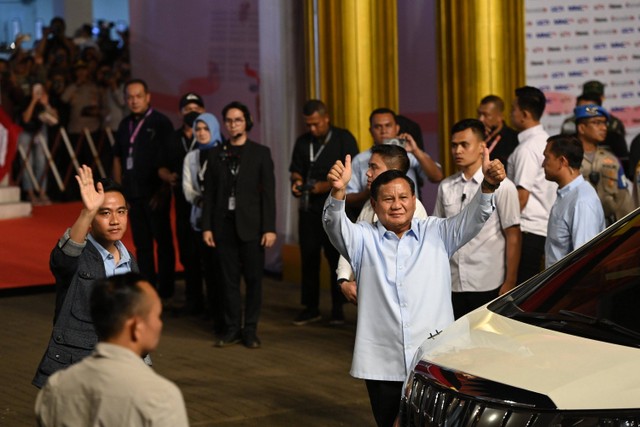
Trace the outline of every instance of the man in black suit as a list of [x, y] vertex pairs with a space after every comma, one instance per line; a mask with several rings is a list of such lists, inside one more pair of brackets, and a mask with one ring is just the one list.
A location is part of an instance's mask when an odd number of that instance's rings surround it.
[[[204, 193], [204, 209], [202, 219], [203, 238], [206, 244], [217, 248], [224, 282], [226, 334], [215, 342], [216, 347], [224, 347], [242, 341], [247, 348], [259, 348], [261, 344], [256, 334], [261, 305], [261, 284], [264, 266], [264, 249], [272, 246], [276, 241], [275, 224], [275, 186], [274, 167], [269, 148], [248, 139], [248, 132], [253, 124], [248, 108], [239, 102], [233, 102], [224, 107], [222, 114], [229, 139], [219, 146], [209, 151], [208, 165], [205, 176]], [[240, 276], [242, 272], [247, 286], [243, 318], [240, 287]]]

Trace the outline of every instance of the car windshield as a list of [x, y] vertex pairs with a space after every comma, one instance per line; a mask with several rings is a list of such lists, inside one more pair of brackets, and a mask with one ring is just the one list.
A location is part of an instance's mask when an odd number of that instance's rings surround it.
[[527, 282], [510, 294], [490, 304], [489, 309], [498, 313], [530, 324], [571, 334], [633, 347], [640, 347], [640, 209], [611, 227], [591, 242], [573, 253], [533, 279]]

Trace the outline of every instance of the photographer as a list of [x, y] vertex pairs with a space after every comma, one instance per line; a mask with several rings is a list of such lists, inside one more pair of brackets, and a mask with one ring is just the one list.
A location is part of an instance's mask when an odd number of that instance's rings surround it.
[[293, 149], [292, 159], [289, 170], [291, 174], [291, 190], [294, 197], [301, 198], [298, 227], [302, 269], [301, 302], [305, 308], [295, 319], [293, 323], [300, 326], [321, 319], [319, 307], [320, 271], [320, 252], [322, 248], [328, 261], [331, 273], [332, 311], [331, 323], [343, 323], [343, 305], [345, 300], [336, 284], [337, 279], [336, 272], [339, 255], [328, 239], [322, 227], [322, 208], [330, 189], [326, 176], [336, 160], [342, 159], [348, 154], [353, 156], [359, 152], [355, 138], [348, 130], [331, 126], [328, 112], [324, 102], [317, 100], [310, 100], [302, 107], [305, 123], [309, 131], [298, 138]]
[[[375, 145], [386, 144], [393, 144], [402, 146], [408, 152], [410, 161], [410, 168], [406, 175], [415, 183], [419, 183], [417, 177], [427, 178], [430, 182], [437, 183], [444, 177], [439, 164], [432, 160], [430, 156], [419, 148], [411, 135], [407, 133], [399, 134], [400, 128], [397, 122], [395, 112], [387, 108], [377, 108], [370, 115], [370, 131]], [[371, 149], [357, 155], [353, 160], [353, 177], [347, 188], [347, 204], [352, 208], [360, 210], [365, 202], [369, 199], [369, 191], [367, 187], [367, 178], [366, 174], [371, 156]]]
[[[49, 66], [56, 64], [61, 65], [58, 55], [66, 55], [67, 62], [71, 58], [75, 58], [77, 52], [77, 48], [72, 39], [66, 36], [66, 23], [64, 19], [60, 17], [55, 17], [51, 19], [49, 27], [43, 27], [43, 38], [40, 40], [35, 48], [35, 54], [43, 58], [46, 64]], [[64, 53], [60, 52], [62, 49]]]

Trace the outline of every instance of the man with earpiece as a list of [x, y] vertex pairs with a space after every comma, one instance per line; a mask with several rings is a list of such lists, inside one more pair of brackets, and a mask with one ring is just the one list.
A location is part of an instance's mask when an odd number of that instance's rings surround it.
[[[208, 166], [205, 174], [204, 195], [204, 206], [202, 218], [203, 241], [209, 246], [217, 247], [224, 286], [224, 316], [227, 330], [223, 336], [216, 339], [215, 347], [223, 347], [241, 342], [248, 348], [259, 348], [261, 343], [257, 336], [257, 325], [261, 307], [262, 295], [261, 288], [266, 248], [272, 247], [276, 240], [275, 223], [275, 187], [274, 166], [269, 148], [248, 139], [248, 133], [254, 125], [248, 108], [239, 102], [232, 102], [223, 108], [222, 117], [229, 138], [222, 144], [209, 151]], [[241, 274], [246, 284], [246, 297], [243, 311], [240, 284]]]

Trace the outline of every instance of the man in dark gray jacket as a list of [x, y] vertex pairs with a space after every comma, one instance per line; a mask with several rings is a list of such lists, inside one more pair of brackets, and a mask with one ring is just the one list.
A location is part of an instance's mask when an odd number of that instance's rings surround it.
[[83, 204], [83, 208], [73, 225], [66, 231], [52, 251], [50, 258], [50, 268], [56, 280], [56, 301], [53, 330], [48, 346], [32, 382], [35, 386], [41, 388], [51, 374], [79, 361], [90, 354], [98, 340], [90, 313], [89, 300], [94, 281], [100, 279], [133, 271], [138, 272], [138, 265], [120, 240], [126, 231], [128, 222], [126, 201], [121, 189], [110, 180], [103, 180], [95, 185], [91, 169], [83, 164], [76, 176], [80, 189]]

